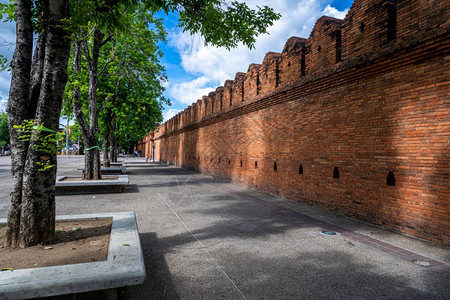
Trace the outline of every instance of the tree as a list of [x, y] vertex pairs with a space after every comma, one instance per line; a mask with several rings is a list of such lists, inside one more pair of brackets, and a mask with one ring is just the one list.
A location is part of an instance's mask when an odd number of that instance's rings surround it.
[[[9, 128], [12, 148], [11, 165], [12, 178], [11, 205], [9, 210], [6, 237], [6, 246], [17, 247], [25, 247], [42, 243], [48, 243], [52, 241], [54, 234], [55, 210], [54, 191], [56, 172], [56, 167], [40, 173], [38, 163], [46, 160], [56, 166], [56, 153], [44, 153], [36, 149], [37, 141], [44, 139], [58, 130], [62, 96], [67, 78], [67, 64], [70, 47], [70, 41], [67, 37], [68, 33], [64, 28], [64, 22], [69, 16], [69, 7], [68, 2], [64, 0], [42, 1], [36, 2], [35, 7], [31, 1], [17, 0], [15, 4], [16, 38], [16, 46], [12, 62], [12, 74], [8, 106]], [[25, 140], [20, 138], [20, 132], [16, 130], [15, 126], [21, 126], [27, 120], [33, 120], [39, 125], [44, 125], [49, 131], [33, 130], [31, 139]], [[40, 31], [32, 58], [33, 32], [38, 29]], [[41, 13], [38, 24], [33, 24], [33, 8]]]
[[8, 124], [8, 117], [7, 113], [3, 112], [1, 112], [0, 115], [0, 147], [4, 147], [5, 145], [10, 143], [9, 131]]
[[[26, 247], [38, 244], [51, 242], [54, 236], [55, 208], [56, 151], [49, 153], [40, 150], [39, 143], [55, 133], [58, 128], [63, 95], [67, 79], [67, 71], [71, 42], [69, 37], [84, 30], [90, 22], [97, 24], [92, 34], [93, 50], [90, 55], [92, 73], [97, 74], [98, 51], [114, 29], [121, 25], [116, 23], [123, 11], [119, 8], [133, 8], [138, 1], [128, 0], [87, 0], [83, 1], [69, 0], [15, 0], [14, 13], [16, 24], [16, 47], [11, 65], [12, 73], [8, 108], [9, 126], [12, 149], [11, 167], [12, 177], [11, 203], [8, 215], [6, 238], [6, 247]], [[251, 10], [244, 4], [233, 2], [229, 5], [224, 2], [216, 0], [204, 0], [194, 1], [178, 0], [142, 1], [146, 9], [153, 11], [178, 11], [180, 15], [180, 26], [191, 32], [198, 33], [205, 37], [205, 42], [229, 48], [237, 45], [240, 41], [249, 47], [253, 46], [257, 34], [266, 32], [266, 27], [280, 16], [265, 6], [257, 10]], [[25, 124], [27, 120], [36, 120], [29, 139], [22, 139], [16, 127]], [[55, 166], [44, 171], [40, 171], [39, 163], [48, 163]], [[38, 36], [33, 56], [33, 32], [37, 32]], [[1, 5], [2, 14], [10, 11], [10, 6]], [[94, 75], [90, 80], [90, 84], [95, 85], [98, 77]], [[91, 89], [91, 97], [96, 98], [96, 89]], [[80, 48], [82, 44], [75, 41], [73, 45]], [[95, 124], [90, 131], [96, 132]]]
[[[165, 34], [161, 19], [154, 18], [153, 14], [140, 10], [136, 10], [128, 17], [133, 20], [132, 30], [115, 38], [114, 49], [115, 60], [109, 66], [108, 73], [114, 76], [102, 76], [100, 83], [100, 89], [105, 93], [104, 98], [110, 97], [112, 91], [116, 91], [109, 102], [103, 102], [104, 112], [101, 116], [101, 122], [104, 136], [103, 141], [103, 159], [105, 166], [109, 165], [108, 147], [111, 149], [111, 160], [117, 162], [118, 144], [124, 144], [120, 137], [120, 129], [141, 137], [154, 128], [156, 123], [162, 121], [162, 110], [164, 104], [171, 104], [162, 95], [164, 88], [161, 84], [166, 81], [164, 70], [159, 61], [162, 54], [156, 43], [164, 40]], [[120, 85], [115, 84], [120, 81]]]
[[[108, 148], [113, 144], [113, 160], [116, 160], [117, 147], [115, 130], [118, 112], [118, 107], [122, 108], [122, 102], [126, 101], [137, 111], [146, 110], [146, 114], [141, 114], [141, 128], [150, 128], [143, 125], [147, 119], [152, 118], [156, 115], [161, 115], [162, 103], [166, 102], [162, 95], [163, 88], [160, 83], [166, 78], [162, 75], [163, 68], [158, 60], [161, 55], [157, 45], [165, 36], [161, 19], [153, 18], [153, 12], [146, 10], [139, 4], [133, 9], [122, 13], [123, 23], [128, 25], [107, 35], [97, 27], [92, 28], [93, 36], [85, 40], [79, 39], [73, 50], [73, 73], [67, 90], [73, 89], [72, 96], [73, 109], [82, 130], [86, 148], [84, 179], [97, 179], [101, 178], [98, 134], [100, 129], [104, 135], [103, 142], [104, 165], [109, 166]], [[85, 52], [82, 59], [81, 48], [77, 44], [82, 44]], [[99, 127], [99, 118], [103, 116], [102, 128]], [[155, 106], [159, 109], [153, 109], [149, 106]]]
[[[38, 1], [16, 0], [14, 4], [0, 6], [2, 15], [7, 14], [14, 17], [16, 24], [16, 47], [11, 65], [12, 73], [8, 106], [9, 128], [12, 150], [11, 162], [12, 184], [10, 197], [11, 203], [8, 216], [5, 244], [8, 247], [26, 247], [38, 244], [50, 243], [54, 238], [55, 210], [56, 144], [55, 136], [58, 129], [63, 94], [67, 79], [67, 68], [70, 49], [72, 26], [76, 27], [81, 18], [88, 17], [104, 7], [97, 6], [95, 1], [87, 1], [82, 5], [77, 1], [70, 1], [71, 9], [67, 0], [42, 0]], [[38, 34], [33, 57], [33, 32]], [[27, 139], [18, 128], [28, 128]], [[54, 147], [55, 151], [48, 151]], [[79, 12], [84, 9], [84, 13]]]

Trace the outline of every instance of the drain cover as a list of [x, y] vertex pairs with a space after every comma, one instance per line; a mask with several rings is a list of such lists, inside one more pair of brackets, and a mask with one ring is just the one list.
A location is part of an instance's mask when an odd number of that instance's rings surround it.
[[321, 232], [326, 235], [336, 235], [336, 232], [328, 230], [322, 230]]

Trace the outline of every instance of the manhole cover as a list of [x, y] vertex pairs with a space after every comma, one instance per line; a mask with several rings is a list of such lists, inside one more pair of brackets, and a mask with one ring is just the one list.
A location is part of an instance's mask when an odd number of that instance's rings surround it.
[[336, 232], [328, 230], [322, 230], [321, 233], [327, 235], [336, 235]]

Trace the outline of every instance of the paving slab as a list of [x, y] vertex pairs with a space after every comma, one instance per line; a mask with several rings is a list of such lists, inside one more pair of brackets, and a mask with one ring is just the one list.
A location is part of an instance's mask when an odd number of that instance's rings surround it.
[[[135, 210], [147, 273], [147, 278], [142, 285], [126, 288], [121, 291], [122, 299], [377, 299], [450, 299], [450, 248], [393, 232], [290, 200], [278, 197], [169, 165], [146, 162], [144, 158], [127, 158], [130, 189], [120, 194], [67, 196], [57, 196], [56, 209], [58, 214], [93, 213]], [[80, 158], [58, 158], [58, 175], [67, 174], [72, 167], [83, 162]], [[0, 196], [0, 206], [7, 207], [7, 188]], [[335, 231], [336, 235], [324, 235], [323, 230]], [[0, 209], [0, 217], [6, 217], [7, 211]], [[0, 157], [0, 169], [4, 166]]]

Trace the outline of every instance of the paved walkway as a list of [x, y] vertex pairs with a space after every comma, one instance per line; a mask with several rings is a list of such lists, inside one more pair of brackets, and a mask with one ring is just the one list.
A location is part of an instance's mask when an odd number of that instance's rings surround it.
[[[450, 299], [450, 249], [397, 234], [288, 200], [276, 197], [171, 166], [145, 162], [143, 158], [127, 158], [131, 189], [121, 194], [57, 196], [57, 214], [65, 214], [122, 211], [136, 211], [148, 278], [143, 285], [125, 288], [122, 292], [123, 299], [355, 299]], [[8, 158], [0, 157], [0, 217], [6, 217], [8, 202]], [[59, 174], [73, 174], [83, 161], [83, 157], [59, 158]], [[337, 235], [324, 235], [323, 230], [335, 231]]]

